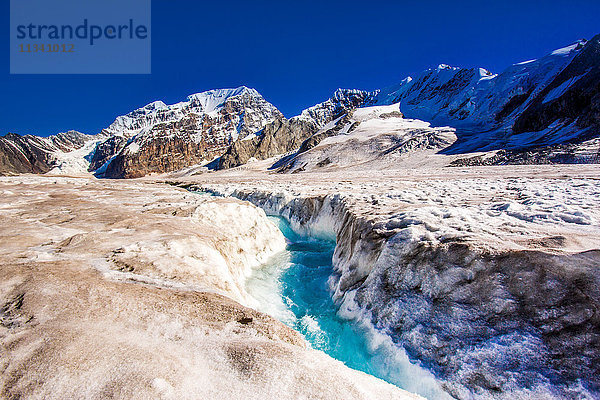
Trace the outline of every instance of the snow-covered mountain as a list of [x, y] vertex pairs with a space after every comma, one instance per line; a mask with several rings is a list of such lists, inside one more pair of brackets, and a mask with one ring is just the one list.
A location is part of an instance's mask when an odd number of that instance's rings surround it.
[[372, 102], [374, 98], [379, 92], [377, 91], [372, 92], [355, 89], [339, 89], [334, 92], [332, 97], [323, 102], [303, 110], [297, 118], [304, 120], [314, 121], [319, 128], [321, 128], [334, 119], [339, 117], [347, 113], [351, 110], [367, 105]]
[[[87, 168], [98, 176], [111, 177], [137, 177], [152, 173], [169, 172], [220, 157], [217, 167], [228, 168], [242, 165], [252, 158], [263, 159], [296, 150], [309, 138], [314, 146], [319, 138], [336, 133], [326, 128], [332, 121], [351, 115], [356, 108], [398, 104], [399, 110], [406, 118], [426, 121], [434, 127], [448, 126], [456, 129], [456, 141], [439, 152], [447, 154], [459, 154], [481, 151], [535, 152], [540, 148], [569, 145], [598, 137], [600, 133], [600, 34], [589, 41], [581, 40], [538, 59], [517, 63], [497, 75], [482, 68], [461, 68], [442, 65], [401, 81], [398, 85], [375, 91], [339, 89], [327, 100], [304, 110], [300, 115], [287, 119], [255, 90], [246, 87], [212, 90], [192, 95], [185, 101], [170, 105], [158, 100], [118, 118], [99, 135], [93, 137], [97, 144], [84, 155], [83, 144], [60, 146], [53, 142], [61, 139], [47, 139], [9, 135], [0, 140], [0, 158], [5, 172], [57, 173]], [[540, 159], [534, 156], [525, 158], [531, 162]], [[79, 153], [69, 153], [77, 148]]]
[[406, 160], [407, 153], [414, 155], [421, 161], [432, 163], [432, 155], [456, 141], [455, 130], [448, 127], [432, 128], [428, 122], [404, 118], [399, 111], [398, 103], [386, 106], [374, 106], [359, 108], [327, 124], [315, 134], [303, 142], [298, 151], [277, 161], [273, 167], [279, 171], [293, 173], [312, 170], [351, 169], [386, 169], [403, 161], [405, 166], [409, 163], [412, 168], [411, 160]]
[[[403, 80], [399, 85], [381, 90], [374, 99], [377, 104], [389, 104], [400, 103], [402, 112], [411, 117], [428, 121], [440, 125], [447, 125], [477, 127], [484, 129], [492, 127], [500, 120], [518, 111], [519, 106], [523, 107], [529, 95], [534, 95], [568, 64], [583, 46], [582, 41], [562, 49], [557, 50], [541, 59], [528, 61], [512, 65], [500, 74], [494, 74], [483, 68], [459, 68], [441, 64], [437, 68], [426, 70], [415, 78], [409, 77]], [[521, 104], [516, 104], [519, 98]]]
[[112, 138], [98, 148], [92, 160], [92, 168], [107, 177], [137, 177], [156, 172], [168, 172], [221, 155], [231, 144], [239, 139], [244, 139], [260, 131], [268, 123], [284, 117], [279, 110], [265, 100], [256, 90], [245, 87], [233, 89], [211, 90], [189, 96], [186, 101], [170, 105], [159, 101], [151, 103], [126, 115], [118, 117], [104, 132]]
[[223, 169], [243, 165], [251, 159], [264, 159], [298, 149], [303, 142], [334, 121], [371, 101], [376, 93], [353, 89], [338, 89], [330, 99], [303, 110], [301, 114], [289, 119], [281, 118], [267, 125], [260, 135], [244, 140], [233, 143], [219, 159], [218, 168]]
[[44, 173], [63, 174], [92, 172], [99, 176], [115, 178], [127, 178], [172, 171], [222, 155], [230, 145], [236, 141], [253, 137], [271, 122], [285, 119], [280, 111], [261, 96], [256, 90], [242, 86], [234, 89], [217, 89], [191, 95], [185, 101], [170, 105], [158, 100], [118, 118], [98, 135], [87, 135], [71, 132], [44, 138], [29, 135], [25, 136], [10, 134], [0, 139], [0, 173]]
[[566, 47], [556, 50], [541, 58], [512, 65], [500, 74], [494, 74], [482, 68], [466, 69], [442, 65], [424, 72], [415, 78], [406, 78], [399, 85], [381, 90], [374, 98], [372, 104], [382, 105], [400, 103], [400, 109], [406, 117], [424, 120], [438, 126], [447, 125], [457, 128], [458, 140], [448, 152], [460, 153], [478, 150], [519, 149], [557, 144], [588, 137], [599, 129], [598, 117], [600, 56], [600, 35], [589, 41], [581, 40]]
[[[328, 124], [345, 115], [350, 117], [354, 109], [372, 106], [399, 105], [399, 110], [406, 118], [422, 120], [436, 127], [448, 126], [456, 129], [456, 140], [438, 151], [448, 154], [459, 154], [477, 151], [507, 150], [511, 152], [520, 152], [537, 148], [575, 143], [598, 136], [600, 132], [600, 50], [600, 35], [589, 41], [582, 40], [552, 52], [544, 57], [514, 64], [498, 75], [483, 68], [459, 68], [442, 64], [435, 68], [427, 70], [414, 78], [408, 77], [395, 86], [370, 92], [353, 89], [338, 89], [330, 99], [304, 110], [300, 115], [289, 120], [290, 124], [281, 124], [270, 137], [257, 140], [254, 147], [249, 142], [229, 148], [220, 165], [225, 168], [240, 165], [252, 158], [262, 159], [297, 149], [298, 143], [310, 139], [314, 146], [320, 139], [336, 133]], [[498, 162], [511, 162], [511, 159], [534, 163], [541, 158], [508, 155], [501, 158]], [[573, 159], [568, 157], [543, 158], [545, 163], [555, 159]], [[292, 124], [301, 120], [303, 125], [296, 124], [296, 132]], [[400, 125], [396, 128], [402, 132], [406, 127]], [[448, 142], [445, 136], [438, 143]], [[392, 132], [398, 130], [387, 126]]]
[[191, 114], [199, 115], [199, 129], [203, 126], [211, 126], [214, 135], [218, 135], [226, 140], [235, 141], [238, 137], [242, 138], [261, 129], [265, 120], [270, 120], [282, 114], [273, 105], [269, 103], [254, 89], [242, 86], [234, 89], [216, 89], [190, 95], [185, 101], [167, 106], [163, 101], [156, 101], [122, 116], [117, 117], [114, 122], [104, 131], [110, 134], [129, 138], [141, 134], [146, 136], [156, 125], [180, 121]]

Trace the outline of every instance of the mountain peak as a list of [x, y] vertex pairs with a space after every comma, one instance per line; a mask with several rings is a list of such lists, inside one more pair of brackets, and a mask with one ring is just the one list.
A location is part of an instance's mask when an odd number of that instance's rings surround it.
[[244, 86], [241, 86], [236, 88], [216, 89], [211, 90], [190, 95], [187, 98], [188, 103], [199, 104], [204, 112], [208, 113], [216, 111], [220, 107], [229, 99], [235, 97], [245, 95], [250, 97], [263, 98], [255, 89]]
[[162, 101], [155, 101], [148, 104], [141, 109], [146, 110], [150, 111], [168, 108], [168, 106]]
[[443, 63], [437, 66], [436, 70], [440, 71], [441, 70], [457, 70], [461, 68], [457, 67], [454, 67], [447, 64], [443, 64]]
[[187, 98], [188, 101], [201, 100], [209, 98], [216, 99], [222, 99], [224, 100], [228, 98], [246, 94], [254, 97], [263, 97], [255, 89], [244, 86], [241, 86], [236, 88], [232, 88], [214, 89], [189, 95]]
[[241, 86], [236, 88], [214, 89], [197, 93], [187, 96], [186, 100], [175, 104], [168, 105], [161, 101], [155, 101], [133, 111], [125, 115], [119, 116], [115, 120], [107, 129], [108, 133], [130, 137], [136, 135], [145, 129], [149, 129], [156, 124], [180, 120], [186, 115], [190, 113], [201, 114], [211, 114], [219, 111], [228, 100], [241, 96], [245, 96], [254, 99], [260, 103], [264, 103], [276, 110], [273, 106], [266, 102], [256, 89]]

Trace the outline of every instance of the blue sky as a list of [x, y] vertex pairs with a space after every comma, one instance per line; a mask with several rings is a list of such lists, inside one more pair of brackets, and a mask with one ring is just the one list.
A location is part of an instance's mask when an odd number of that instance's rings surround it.
[[11, 133], [47, 135], [72, 129], [95, 134], [118, 116], [155, 100], [173, 103], [183, 100], [189, 94], [211, 89], [244, 85], [255, 88], [288, 117], [295, 115], [302, 109], [324, 100], [338, 87], [372, 89], [393, 85], [405, 77], [441, 63], [469, 67], [481, 66], [497, 73], [512, 63], [538, 57], [581, 38], [590, 38], [600, 32], [600, 0], [544, 1], [310, 1], [235, 1], [221, 2], [152, 0], [152, 75], [9, 75], [8, 1], [3, 2], [2, 22], [5, 26], [0, 77], [3, 98], [0, 109], [0, 134]]

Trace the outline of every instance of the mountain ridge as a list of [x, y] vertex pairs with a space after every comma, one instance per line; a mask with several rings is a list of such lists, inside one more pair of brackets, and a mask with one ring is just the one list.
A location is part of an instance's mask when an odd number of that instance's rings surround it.
[[[439, 152], [443, 154], [466, 154], [479, 151], [522, 150], [579, 142], [598, 136], [600, 129], [600, 34], [588, 41], [580, 40], [539, 58], [513, 64], [497, 75], [483, 68], [462, 68], [441, 64], [412, 77], [405, 78], [398, 84], [379, 90], [339, 89], [328, 99], [304, 110], [298, 115], [288, 119], [256, 90], [245, 86], [227, 89], [215, 89], [188, 95], [185, 101], [168, 105], [159, 99], [118, 117], [97, 135], [92, 136], [98, 143], [86, 158], [88, 171], [100, 177], [129, 178], [172, 171], [220, 157], [216, 168], [228, 168], [241, 165], [254, 158], [263, 159], [294, 150], [333, 121], [361, 107], [399, 104], [399, 110], [406, 118], [426, 121], [433, 127], [449, 126], [456, 129], [456, 141]], [[31, 136], [6, 135], [0, 139], [1, 173], [34, 173], [61, 172], [57, 160], [63, 153], [81, 148], [72, 145], [61, 149], [50, 142]]]

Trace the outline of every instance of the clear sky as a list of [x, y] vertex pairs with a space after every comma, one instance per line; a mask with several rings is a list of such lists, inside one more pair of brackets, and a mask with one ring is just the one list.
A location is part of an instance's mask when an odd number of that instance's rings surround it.
[[458, 66], [483, 67], [497, 73], [513, 63], [538, 57], [581, 38], [589, 39], [600, 32], [600, 0], [541, 1], [513, 0], [467, 1], [383, 1], [376, 0], [315, 1], [216, 1], [152, 0], [152, 75], [9, 75], [8, 1], [3, 1], [2, 20], [4, 29], [0, 83], [3, 98], [0, 109], [0, 134], [11, 133], [47, 135], [71, 129], [94, 134], [111, 123], [116, 117], [155, 100], [162, 100], [168, 104], [184, 100], [187, 95], [205, 90], [245, 85], [256, 89], [288, 117], [298, 114], [302, 109], [324, 100], [338, 87], [366, 89], [370, 90], [393, 85], [405, 77], [442, 63]]

